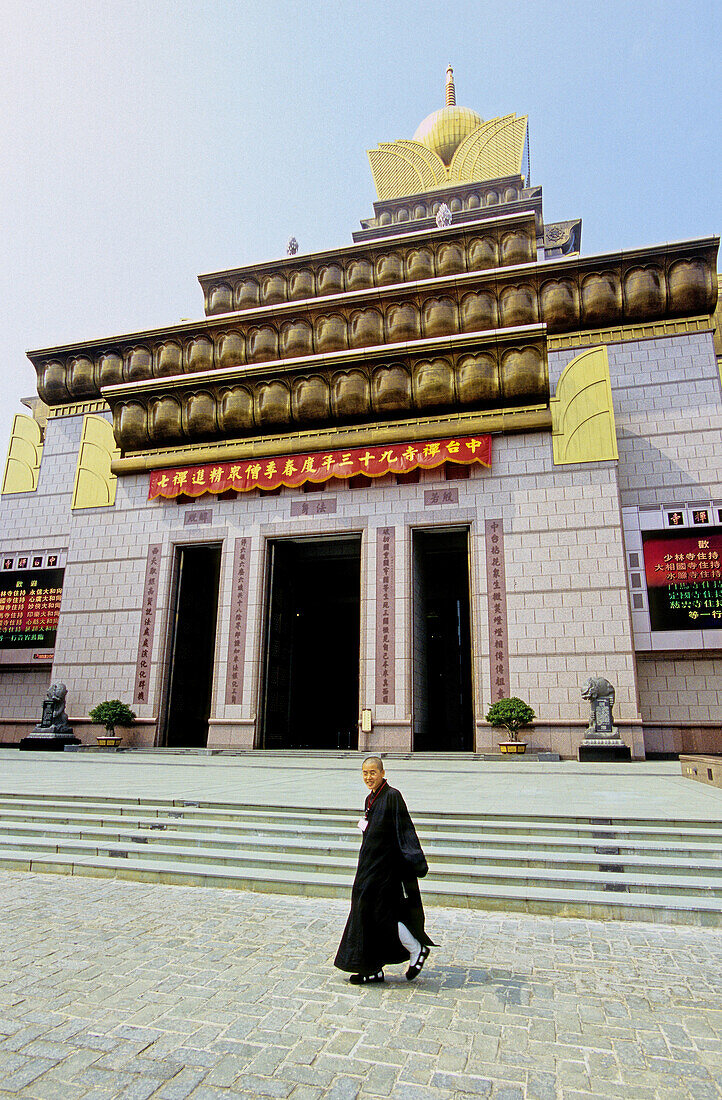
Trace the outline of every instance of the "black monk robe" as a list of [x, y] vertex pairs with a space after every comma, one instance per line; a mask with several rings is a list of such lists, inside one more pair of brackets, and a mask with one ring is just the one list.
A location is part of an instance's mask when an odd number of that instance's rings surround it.
[[376, 972], [386, 964], [400, 963], [409, 959], [409, 953], [401, 944], [398, 934], [398, 921], [403, 922], [422, 945], [434, 946], [424, 931], [424, 913], [417, 879], [426, 875], [428, 866], [402, 795], [386, 784], [374, 799], [372, 794], [366, 801], [368, 825], [363, 833], [357, 871], [352, 890], [351, 910], [335, 961], [335, 966], [344, 971], [366, 974]]

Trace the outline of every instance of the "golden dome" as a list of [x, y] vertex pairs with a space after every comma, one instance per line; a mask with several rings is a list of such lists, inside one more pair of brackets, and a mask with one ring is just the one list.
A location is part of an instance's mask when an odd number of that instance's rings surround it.
[[454, 153], [463, 140], [483, 123], [482, 118], [474, 111], [468, 108], [452, 105], [440, 109], [432, 113], [424, 119], [415, 132], [413, 140], [419, 142], [438, 155], [448, 168]]

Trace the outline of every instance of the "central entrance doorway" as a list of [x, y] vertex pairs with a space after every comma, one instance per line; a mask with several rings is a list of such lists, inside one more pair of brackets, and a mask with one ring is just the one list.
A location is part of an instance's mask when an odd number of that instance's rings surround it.
[[172, 609], [169, 667], [164, 726], [162, 743], [169, 747], [206, 747], [211, 706], [221, 554], [220, 544], [176, 548], [175, 581]]
[[358, 742], [361, 537], [357, 536], [277, 540], [269, 543], [269, 560], [261, 738], [262, 749], [356, 749]]
[[413, 751], [473, 751], [474, 745], [471, 650], [468, 528], [413, 531]]

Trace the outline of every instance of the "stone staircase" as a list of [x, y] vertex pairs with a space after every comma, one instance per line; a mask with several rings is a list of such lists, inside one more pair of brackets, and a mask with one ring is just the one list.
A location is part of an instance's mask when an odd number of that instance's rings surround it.
[[[414, 813], [414, 820], [431, 868], [421, 887], [428, 904], [591, 917], [657, 921], [722, 926], [722, 824], [706, 821], [613, 820], [563, 816], [502, 815], [443, 812]], [[357, 810], [268, 807], [166, 799], [48, 795], [0, 794], [0, 868], [348, 898], [358, 853]]]

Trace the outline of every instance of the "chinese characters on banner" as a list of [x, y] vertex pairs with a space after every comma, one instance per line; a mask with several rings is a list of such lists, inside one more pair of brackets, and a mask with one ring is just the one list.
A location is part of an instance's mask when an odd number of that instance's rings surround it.
[[153, 635], [157, 602], [159, 573], [161, 556], [161, 545], [155, 544], [148, 547], [145, 581], [141, 617], [141, 622], [136, 671], [134, 695], [134, 703], [145, 703], [149, 701], [150, 672], [153, 642]]
[[26, 570], [22, 572], [14, 571], [0, 574], [0, 648], [54, 647], [60, 610], [64, 569]]
[[248, 562], [250, 550], [250, 539], [245, 537], [235, 539], [232, 586], [231, 615], [230, 619], [231, 629], [227, 667], [226, 692], [226, 704], [231, 705], [241, 704], [243, 697], [244, 663], [245, 639], [248, 602]]
[[643, 547], [651, 626], [653, 630], [722, 629], [722, 533], [717, 529], [695, 534], [685, 533], [684, 537], [644, 535]]
[[446, 463], [491, 465], [491, 435], [476, 436], [374, 447], [296, 455], [151, 471], [148, 500], [181, 496], [196, 497], [206, 493], [221, 494], [228, 491], [246, 492], [256, 488], [270, 490], [281, 486], [298, 487], [307, 482], [321, 483], [333, 478], [345, 479], [361, 475], [376, 478], [392, 473], [408, 473], [418, 468], [431, 469]]
[[491, 686], [491, 703], [509, 697], [509, 671], [508, 640], [503, 526], [500, 519], [486, 520], [485, 529], [489, 639]]
[[395, 582], [395, 532], [393, 527], [381, 527], [377, 532], [376, 575], [376, 690], [375, 694], [376, 704], [395, 704], [395, 663], [394, 656], [395, 634], [395, 609], [394, 604]]

